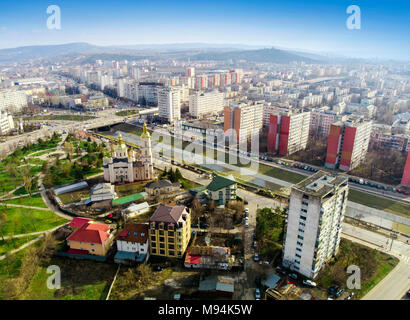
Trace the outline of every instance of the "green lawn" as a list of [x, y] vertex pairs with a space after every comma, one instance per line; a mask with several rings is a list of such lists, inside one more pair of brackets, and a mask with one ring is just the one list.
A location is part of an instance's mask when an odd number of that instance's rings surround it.
[[116, 116], [129, 116], [138, 114], [140, 112], [137, 110], [124, 110], [122, 111], [116, 112]]
[[122, 197], [130, 195], [144, 191], [144, 188], [146, 183], [145, 182], [143, 183], [136, 183], [121, 185], [115, 187], [116, 191], [120, 198], [121, 197]]
[[56, 148], [52, 148], [50, 149], [44, 150], [36, 152], [33, 153], [28, 156], [32, 157], [37, 157], [47, 154], [51, 153], [56, 151]]
[[90, 191], [89, 189], [86, 189], [78, 191], [75, 192], [62, 194], [57, 197], [62, 201], [63, 204], [67, 204], [73, 202], [78, 202], [83, 198], [89, 198], [90, 196]]
[[14, 235], [21, 234], [44, 231], [58, 226], [68, 221], [61, 218], [56, 215], [52, 212], [47, 210], [42, 210], [30, 209], [14, 207], [10, 207], [0, 206], [0, 213], [4, 213], [7, 218], [6, 222], [0, 227], [4, 235]]
[[47, 207], [42, 198], [40, 194], [37, 194], [30, 197], [24, 197], [10, 200], [4, 201], [4, 203], [21, 205], [30, 206], [36, 207], [47, 208]]
[[369, 194], [359, 191], [350, 189], [348, 199], [351, 201], [367, 206], [377, 209], [385, 211], [402, 216], [409, 218], [410, 216], [410, 205], [408, 205], [388, 199]]
[[18, 248], [28, 242], [38, 237], [39, 236], [31, 236], [16, 238], [14, 238], [2, 240], [0, 235], [0, 256], [5, 254], [10, 251]]
[[48, 115], [46, 116], [38, 116], [27, 118], [23, 118], [26, 120], [54, 120], [73, 121], [86, 121], [91, 119], [95, 119], [97, 117], [92, 116], [76, 115]]
[[[37, 271], [32, 280], [29, 287], [25, 293], [22, 299], [31, 300], [105, 300], [110, 286], [118, 266], [114, 264], [102, 263], [57, 257], [53, 257], [49, 262], [38, 267]], [[51, 275], [46, 273], [48, 265], [56, 265], [60, 267], [61, 271], [61, 288], [57, 290], [51, 290], [47, 288], [47, 280]]]
[[[337, 285], [349, 292], [353, 291], [355, 294], [354, 299], [360, 299], [368, 292], [390, 272], [398, 263], [398, 259], [394, 257], [394, 259], [387, 254], [350, 241], [342, 238], [340, 245], [340, 251], [334, 260], [330, 262], [320, 271], [318, 276], [315, 280], [321, 288], [327, 289], [333, 285]], [[347, 278], [351, 275], [346, 273], [346, 268], [351, 265], [359, 266], [361, 279], [361, 289], [351, 290], [346, 288]]]

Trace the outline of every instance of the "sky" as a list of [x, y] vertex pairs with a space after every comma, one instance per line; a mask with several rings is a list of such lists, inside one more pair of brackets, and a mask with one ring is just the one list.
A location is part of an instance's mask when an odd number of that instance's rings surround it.
[[[330, 53], [352, 57], [410, 60], [410, 1], [384, 0], [314, 0], [310, 1], [290, 0], [209, 0], [205, 1], [121, 0], [112, 1], [100, 0], [68, 0], [64, 1], [22, 0], [16, 1], [0, 0], [0, 48], [8, 48], [31, 45], [45, 45], [75, 42], [86, 42], [97, 45], [120, 45], [182, 43], [199, 42], [217, 44], [233, 44], [262, 45], [268, 47], [280, 47]], [[47, 29], [47, 9], [48, 5], [58, 5], [61, 10], [61, 30], [51, 30]], [[360, 8], [361, 18], [361, 28], [352, 30], [347, 28], [346, 21], [350, 15], [345, 10], [351, 5], [356, 5]]]

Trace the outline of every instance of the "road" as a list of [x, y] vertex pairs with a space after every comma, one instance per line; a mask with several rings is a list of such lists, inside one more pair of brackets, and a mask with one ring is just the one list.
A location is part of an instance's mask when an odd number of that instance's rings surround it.
[[395, 256], [400, 259], [399, 264], [362, 299], [364, 300], [400, 300], [410, 287], [410, 245], [397, 240], [393, 240], [383, 235], [376, 233], [344, 223], [342, 236], [348, 239]]

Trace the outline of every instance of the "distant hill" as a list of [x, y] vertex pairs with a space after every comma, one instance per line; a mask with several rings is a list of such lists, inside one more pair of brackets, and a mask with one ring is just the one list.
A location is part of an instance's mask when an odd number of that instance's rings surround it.
[[0, 49], [0, 62], [8, 62], [42, 58], [45, 59], [55, 58], [60, 56], [77, 54], [86, 55], [84, 61], [92, 62], [96, 59], [129, 59], [127, 60], [151, 58], [156, 59], [166, 57], [174, 59], [181, 59], [202, 60], [226, 61], [231, 59], [236, 61], [243, 60], [256, 62], [277, 63], [288, 63], [294, 61], [317, 62], [322, 60], [319, 55], [310, 55], [299, 52], [297, 53], [286, 50], [274, 49], [258, 49], [254, 46], [239, 45], [225, 44], [227, 45], [217, 44], [191, 43], [179, 44], [141, 45], [117, 46], [107, 46], [109, 47], [98, 46], [86, 43], [69, 43], [58, 45], [29, 46], [7, 49]]
[[301, 62], [299, 61], [310, 62], [317, 62], [321, 61], [317, 59], [313, 59], [310, 57], [304, 56], [286, 51], [272, 48], [270, 49], [248, 50], [237, 51], [223, 52], [205, 53], [201, 53], [191, 56], [191, 60], [205, 60], [224, 61], [232, 59], [237, 61], [240, 60], [251, 61], [261, 63], [289, 63], [294, 61]]
[[77, 53], [82, 53], [95, 51], [101, 48], [87, 43], [67, 43], [69, 44], [54, 45], [34, 46], [30, 46], [20, 47], [8, 49], [0, 49], [0, 61], [14, 61], [30, 59], [49, 58], [61, 55]]

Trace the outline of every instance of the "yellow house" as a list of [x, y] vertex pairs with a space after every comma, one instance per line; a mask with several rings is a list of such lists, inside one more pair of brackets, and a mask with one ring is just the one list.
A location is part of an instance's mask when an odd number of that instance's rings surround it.
[[181, 205], [177, 206], [172, 206], [160, 205], [150, 219], [150, 228], [149, 232], [150, 236], [150, 254], [156, 256], [160, 256], [174, 258], [181, 258], [186, 250], [191, 236], [191, 218], [187, 208]]
[[67, 244], [70, 248], [67, 253], [86, 254], [101, 256], [105, 256], [110, 248], [112, 244], [114, 239], [114, 235], [110, 231], [110, 226], [106, 224], [92, 223], [86, 223], [72, 233], [67, 239]]

